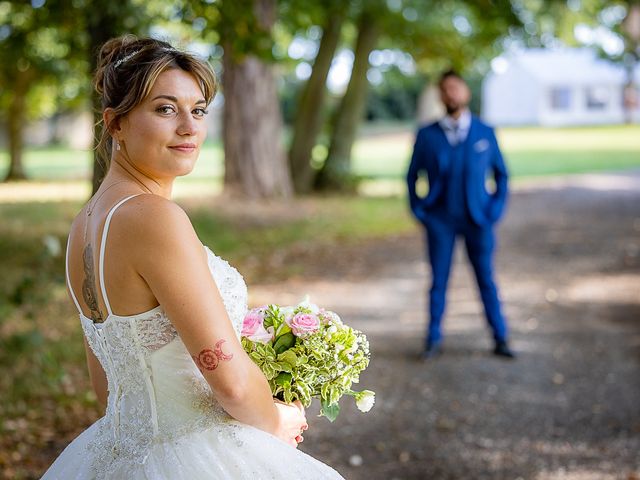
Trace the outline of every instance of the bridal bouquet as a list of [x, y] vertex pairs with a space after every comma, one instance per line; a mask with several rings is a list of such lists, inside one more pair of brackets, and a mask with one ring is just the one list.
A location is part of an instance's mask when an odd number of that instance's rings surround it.
[[245, 316], [242, 331], [242, 343], [245, 350], [266, 376], [274, 396], [288, 403], [298, 399], [307, 408], [315, 397], [321, 401], [321, 414], [333, 422], [339, 413], [339, 399], [346, 394], [354, 397], [359, 410], [366, 412], [372, 408], [375, 398], [374, 392], [367, 390], [357, 392], [351, 389], [352, 383], [358, 383], [360, 374], [369, 364], [369, 344], [365, 335], [344, 324], [338, 315], [305, 301], [295, 306], [270, 305], [250, 310]]

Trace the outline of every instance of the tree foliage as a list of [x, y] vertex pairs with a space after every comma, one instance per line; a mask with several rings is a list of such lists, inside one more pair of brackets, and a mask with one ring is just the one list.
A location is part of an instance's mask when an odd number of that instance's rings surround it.
[[86, 90], [83, 81], [86, 64], [79, 52], [77, 39], [75, 33], [78, 26], [77, 18], [63, 14], [71, 6], [68, 0], [52, 0], [43, 4], [12, 2], [0, 2], [0, 76], [0, 115], [6, 124], [10, 158], [10, 166], [7, 179], [20, 179], [26, 177], [22, 163], [23, 133], [27, 121], [51, 114], [67, 106]]
[[[474, 79], [488, 71], [490, 59], [513, 45], [540, 47], [576, 43], [574, 32], [576, 25], [603, 26], [624, 39], [625, 50], [608, 58], [622, 62], [631, 70], [640, 55], [638, 41], [628, 34], [623, 20], [633, 8], [640, 8], [638, 0], [441, 0], [177, 0], [172, 2], [133, 0], [114, 2], [103, 0], [57, 0], [14, 2], [0, 1], [0, 118], [6, 122], [12, 160], [11, 177], [21, 177], [22, 128], [28, 120], [88, 103], [91, 93], [90, 75], [95, 68], [95, 53], [101, 43], [123, 32], [166, 37], [181, 46], [196, 44], [216, 62], [224, 58], [228, 74], [236, 67], [249, 63], [257, 67], [246, 75], [261, 76], [230, 102], [234, 109], [246, 109], [243, 121], [227, 110], [224, 119], [225, 145], [232, 145], [231, 134], [251, 139], [253, 131], [269, 124], [268, 145], [234, 153], [227, 151], [227, 183], [239, 183], [248, 170], [273, 160], [250, 158], [249, 150], [280, 158], [283, 154], [277, 86], [287, 89], [287, 108], [291, 111], [292, 131], [288, 162], [277, 176], [285, 186], [290, 172], [298, 192], [308, 192], [312, 183], [327, 184], [326, 179], [336, 177], [335, 187], [350, 185], [350, 152], [359, 122], [368, 117], [410, 115], [418, 84], [451, 67]], [[343, 96], [328, 94], [326, 86], [329, 70], [338, 53], [347, 49], [354, 53], [354, 67], [348, 87]], [[396, 64], [370, 65], [372, 51], [401, 52], [410, 57], [414, 72], [401, 71]], [[314, 55], [291, 59], [288, 50], [292, 42], [303, 39], [317, 46]], [[290, 80], [301, 61], [312, 69], [306, 81]], [[250, 124], [250, 105], [264, 105], [263, 121]], [[223, 80], [223, 96], [233, 92], [233, 85], [240, 84], [237, 76], [232, 84]], [[96, 162], [94, 173], [94, 190], [103, 172]], [[377, 76], [372, 95], [368, 95], [373, 71]], [[311, 153], [323, 150], [329, 153], [325, 159]], [[370, 40], [366, 48], [361, 47], [367, 32]], [[286, 193], [291, 187], [281, 186], [274, 190]], [[245, 194], [262, 190], [245, 187]], [[95, 97], [92, 109], [99, 110]], [[313, 150], [322, 143], [323, 149]]]

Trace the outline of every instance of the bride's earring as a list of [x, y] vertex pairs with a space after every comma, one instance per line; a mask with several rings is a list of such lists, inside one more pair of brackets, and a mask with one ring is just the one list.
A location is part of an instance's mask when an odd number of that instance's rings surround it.
[[121, 150], [121, 147], [119, 142], [118, 141], [117, 139], [116, 141], [116, 150], [119, 151]]

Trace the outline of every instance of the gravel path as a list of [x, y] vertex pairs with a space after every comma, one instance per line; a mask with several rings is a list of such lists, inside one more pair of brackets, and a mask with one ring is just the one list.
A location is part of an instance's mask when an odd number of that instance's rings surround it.
[[501, 224], [497, 262], [498, 282], [512, 333], [513, 347], [520, 355], [516, 361], [501, 360], [489, 354], [491, 343], [469, 265], [459, 248], [450, 284], [445, 329], [445, 355], [425, 365], [415, 360], [422, 343], [425, 326], [425, 295], [428, 279], [420, 230], [411, 236], [391, 238], [349, 253], [347, 261], [359, 267], [334, 278], [295, 280], [273, 286], [250, 285], [252, 305], [270, 302], [292, 303], [311, 292], [313, 301], [339, 312], [345, 321], [368, 334], [373, 352], [371, 364], [359, 386], [377, 391], [377, 404], [368, 415], [357, 412], [348, 398], [343, 401], [343, 412], [334, 424], [316, 417], [317, 405], [308, 410], [311, 427], [301, 448], [333, 466], [349, 479], [503, 479], [640, 480], [640, 171], [626, 174], [587, 175], [520, 185], [513, 194], [506, 220]]

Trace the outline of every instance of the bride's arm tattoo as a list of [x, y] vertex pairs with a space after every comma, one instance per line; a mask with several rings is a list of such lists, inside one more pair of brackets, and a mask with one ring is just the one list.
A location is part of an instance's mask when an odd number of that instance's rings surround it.
[[84, 301], [89, 308], [92, 321], [98, 323], [103, 321], [103, 316], [99, 309], [97, 297], [92, 248], [91, 244], [87, 244], [83, 252], [83, 265], [85, 278], [84, 278], [82, 286], [82, 293]]
[[233, 353], [225, 354], [222, 350], [222, 346], [227, 340], [222, 339], [215, 343], [214, 349], [204, 349], [196, 356], [192, 354], [192, 359], [200, 371], [204, 373], [205, 370], [215, 370], [221, 361], [227, 361], [233, 359]]

